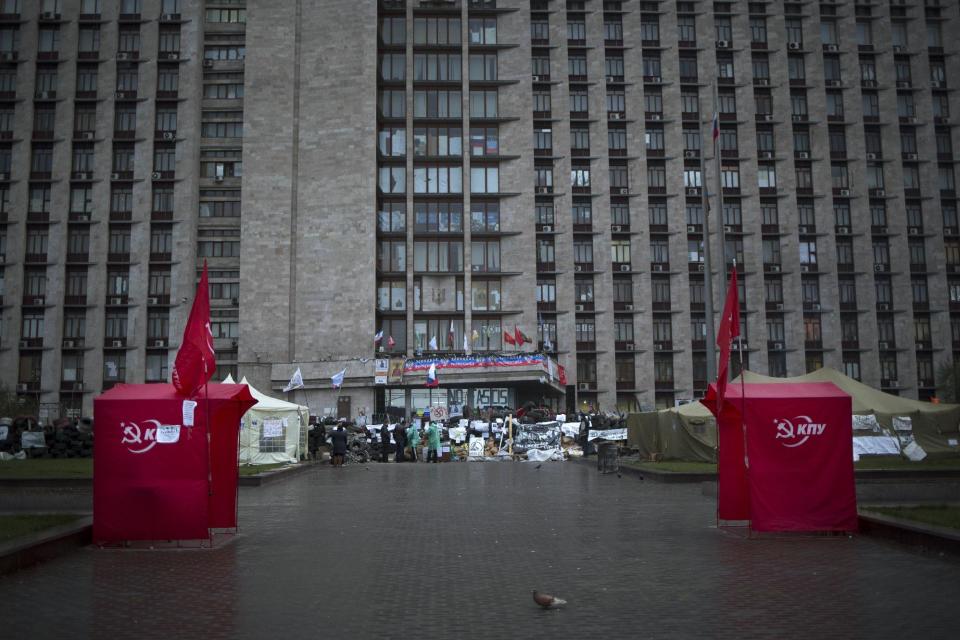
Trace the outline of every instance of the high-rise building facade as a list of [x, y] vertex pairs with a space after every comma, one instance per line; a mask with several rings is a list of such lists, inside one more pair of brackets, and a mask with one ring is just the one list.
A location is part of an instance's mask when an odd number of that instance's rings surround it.
[[[93, 395], [112, 383], [166, 380], [203, 257], [211, 264], [212, 326], [222, 371], [246, 376], [260, 388], [279, 390], [299, 366], [312, 410], [373, 411], [443, 404], [511, 404], [545, 398], [561, 407], [637, 408], [697, 397], [706, 387], [705, 237], [712, 251], [714, 310], [719, 310], [729, 268], [739, 269], [744, 367], [782, 377], [830, 365], [879, 389], [924, 398], [935, 393], [936, 371], [960, 352], [960, 238], [955, 181], [960, 57], [949, 35], [960, 28], [959, 3], [943, 1], [406, 0], [354, 1], [0, 0], [0, 208], [3, 300], [0, 379], [47, 404], [89, 410]], [[375, 385], [375, 358], [495, 354], [537, 350], [565, 367], [564, 387], [541, 367], [441, 369], [441, 388], [425, 389], [422, 370]], [[332, 391], [329, 376], [346, 369], [344, 389]], [[503, 342], [521, 332], [533, 342], [519, 347]]]

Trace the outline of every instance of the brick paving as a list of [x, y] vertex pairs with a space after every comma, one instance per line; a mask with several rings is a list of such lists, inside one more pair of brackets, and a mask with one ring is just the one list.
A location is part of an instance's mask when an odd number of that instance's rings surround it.
[[[6, 603], [2, 638], [509, 638], [716, 638], [956, 638], [956, 607], [960, 599], [960, 561], [926, 556], [865, 538], [784, 537], [756, 539], [713, 528], [713, 501], [703, 496], [699, 485], [671, 485], [597, 474], [590, 466], [567, 463], [484, 463], [371, 465], [334, 470], [324, 466], [281, 483], [241, 491], [241, 537], [216, 550], [85, 550], [0, 579], [0, 602]], [[541, 611], [529, 596], [533, 587], [558, 594], [571, 603], [561, 611]]]

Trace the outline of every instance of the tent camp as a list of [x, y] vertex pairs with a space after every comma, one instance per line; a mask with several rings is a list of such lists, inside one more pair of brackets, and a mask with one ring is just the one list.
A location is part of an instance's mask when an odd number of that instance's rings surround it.
[[[251, 394], [258, 403], [246, 413], [241, 421], [239, 459], [240, 464], [268, 464], [298, 461], [301, 451], [301, 434], [306, 433], [308, 422], [308, 411], [307, 407], [265, 395], [250, 385], [245, 377], [239, 383], [248, 385]], [[233, 379], [229, 376], [223, 383], [234, 383]]]
[[[893, 427], [895, 418], [910, 418], [914, 438], [927, 454], [960, 454], [960, 404], [935, 404], [887, 394], [855, 380], [834, 369], [823, 368], [808, 374], [789, 378], [777, 378], [746, 371], [743, 380], [748, 383], [774, 383], [831, 382], [853, 397], [853, 415], [873, 415], [884, 430], [889, 432]], [[716, 462], [716, 431], [714, 417], [698, 401], [681, 407], [639, 414], [631, 414], [628, 418], [629, 446], [639, 449], [641, 456], [677, 460]], [[740, 383], [738, 377], [731, 385]]]

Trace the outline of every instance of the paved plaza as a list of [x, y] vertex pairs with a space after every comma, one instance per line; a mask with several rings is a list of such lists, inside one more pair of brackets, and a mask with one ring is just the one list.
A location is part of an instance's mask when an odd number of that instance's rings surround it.
[[[670, 638], [957, 638], [960, 595], [960, 562], [923, 555], [863, 537], [805, 537], [752, 539], [713, 527], [714, 501], [702, 495], [700, 485], [665, 485], [628, 476], [600, 475], [588, 465], [569, 463], [486, 463], [381, 465], [375, 463], [336, 470], [323, 466], [276, 484], [241, 490], [241, 536], [216, 550], [84, 550], [0, 579], [0, 601], [6, 602], [2, 638]], [[542, 611], [533, 604], [530, 593], [534, 587], [569, 600], [564, 610]]]

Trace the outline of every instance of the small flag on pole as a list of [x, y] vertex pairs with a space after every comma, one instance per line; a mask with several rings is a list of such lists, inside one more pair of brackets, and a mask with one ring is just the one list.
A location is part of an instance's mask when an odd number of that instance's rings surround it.
[[468, 353], [470, 349], [469, 339], [465, 332], [463, 339], [463, 349], [465, 353]]
[[389, 336], [388, 335], [387, 344], [388, 348], [392, 349], [395, 345], [396, 343], [392, 336], [393, 335]]
[[338, 389], [342, 387], [345, 375], [346, 368], [331, 376], [332, 386]]
[[455, 345], [455, 337], [454, 324], [451, 318], [448, 333], [448, 343], [451, 348]]
[[286, 392], [297, 389], [304, 388], [304, 385], [302, 376], [301, 369], [298, 367], [291, 378], [288, 384], [284, 387], [283, 391]]
[[436, 368], [436, 364], [432, 363], [428, 371], [427, 378], [425, 383], [427, 387], [437, 387], [439, 383], [437, 376]]
[[379, 344], [381, 341], [383, 337], [383, 331], [382, 329], [376, 333], [374, 337], [374, 344]]
[[712, 140], [715, 141], [719, 138], [720, 133], [718, 112], [715, 112], [713, 120], [712, 136]]
[[429, 342], [428, 346], [430, 350], [436, 351], [439, 350], [437, 341], [436, 336], [433, 336]]
[[524, 339], [525, 337], [515, 324], [514, 337], [517, 346], [522, 347], [524, 343]]
[[513, 345], [517, 345], [514, 335], [504, 329], [503, 334], [503, 340], [508, 344]]

